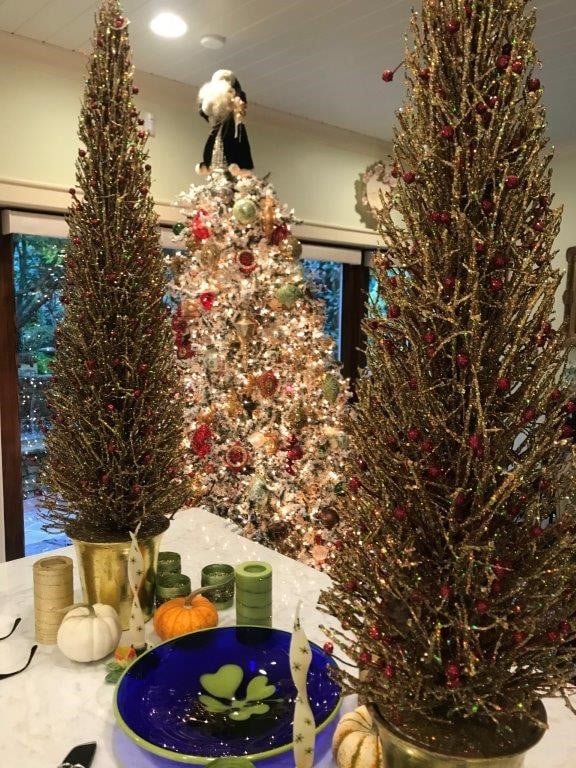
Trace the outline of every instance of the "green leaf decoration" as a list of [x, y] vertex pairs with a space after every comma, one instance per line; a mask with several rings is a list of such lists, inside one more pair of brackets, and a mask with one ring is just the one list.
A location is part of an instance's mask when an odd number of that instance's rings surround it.
[[114, 660], [109, 662], [105, 665], [106, 667], [107, 673], [105, 677], [105, 682], [113, 684], [117, 683], [124, 671], [128, 665], [124, 664], [121, 664]]
[[206, 673], [200, 677], [200, 682], [203, 688], [210, 694], [215, 697], [232, 699], [235, 693], [242, 681], [244, 676], [242, 669], [238, 665], [230, 664], [226, 664], [219, 668], [216, 673]]
[[226, 704], [215, 698], [206, 694], [202, 694], [199, 696], [199, 700], [209, 712], [218, 713], [225, 712], [230, 709], [230, 704]]
[[276, 691], [275, 686], [268, 684], [268, 679], [266, 675], [261, 675], [252, 679], [247, 686], [247, 693], [245, 701], [260, 701], [273, 695]]
[[265, 714], [270, 710], [270, 706], [262, 700], [267, 699], [276, 692], [276, 687], [270, 684], [266, 675], [259, 675], [251, 679], [247, 685], [246, 698], [240, 699], [235, 697], [244, 677], [242, 669], [238, 665], [229, 664], [221, 666], [215, 673], [206, 673], [200, 677], [200, 683], [207, 693], [199, 695], [198, 700], [208, 713], [217, 714], [226, 714], [233, 721], [247, 721], [251, 716]]
[[238, 708], [231, 711], [229, 717], [235, 721], [244, 721], [248, 719], [253, 715], [259, 715], [266, 714], [270, 709], [269, 705], [262, 703], [249, 705]]

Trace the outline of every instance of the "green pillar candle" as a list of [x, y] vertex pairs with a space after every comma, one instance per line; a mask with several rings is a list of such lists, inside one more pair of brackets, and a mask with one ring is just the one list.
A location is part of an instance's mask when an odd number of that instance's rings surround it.
[[249, 561], [240, 564], [235, 568], [236, 590], [236, 621], [238, 625], [272, 626], [272, 568], [268, 563], [259, 561]]

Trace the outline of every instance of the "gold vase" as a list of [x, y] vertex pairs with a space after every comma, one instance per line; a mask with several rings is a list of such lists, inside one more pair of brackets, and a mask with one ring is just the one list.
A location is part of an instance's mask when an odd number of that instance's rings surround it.
[[[121, 625], [124, 630], [129, 629], [132, 595], [128, 579], [127, 564], [131, 541], [96, 543], [79, 540], [73, 540], [76, 552], [84, 603], [102, 603], [114, 607], [119, 614]], [[155, 536], [139, 539], [138, 544], [144, 560], [145, 575], [139, 588], [139, 597], [145, 620], [149, 620], [153, 614], [158, 555], [162, 533]]]
[[[522, 768], [526, 754], [542, 737], [544, 732], [527, 719], [515, 734], [514, 741], [499, 753], [494, 745], [494, 732], [489, 728], [475, 728], [471, 739], [473, 743], [479, 742], [479, 756], [463, 756], [456, 754], [442, 754], [440, 750], [407, 737], [395, 726], [383, 719], [376, 706], [368, 705], [383, 748], [383, 762], [386, 768]], [[546, 713], [543, 705], [539, 702], [535, 715], [541, 722], [546, 722]], [[459, 729], [458, 737], [462, 738], [468, 724], [464, 721]]]

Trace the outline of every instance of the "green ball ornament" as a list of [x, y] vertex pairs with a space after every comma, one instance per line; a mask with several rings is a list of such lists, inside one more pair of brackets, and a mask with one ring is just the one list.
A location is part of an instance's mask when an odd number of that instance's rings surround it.
[[235, 202], [233, 209], [233, 214], [238, 222], [244, 225], [250, 224], [255, 221], [258, 215], [258, 208], [255, 202], [249, 198], [243, 198]]
[[186, 226], [182, 223], [175, 223], [172, 228], [172, 232], [173, 232], [175, 236], [179, 236], [184, 229], [185, 227]]
[[287, 284], [280, 287], [276, 292], [275, 296], [282, 306], [286, 308], [292, 308], [303, 295], [303, 293], [299, 286], [292, 284]]
[[329, 373], [326, 376], [322, 385], [322, 395], [331, 403], [335, 403], [338, 397], [340, 390], [340, 384], [337, 378], [333, 374]]

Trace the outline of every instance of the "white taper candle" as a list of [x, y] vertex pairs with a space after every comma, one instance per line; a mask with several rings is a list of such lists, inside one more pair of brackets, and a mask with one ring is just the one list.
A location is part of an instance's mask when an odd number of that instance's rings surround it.
[[295, 764], [296, 768], [312, 768], [314, 759], [315, 739], [315, 724], [307, 693], [307, 675], [311, 662], [311, 649], [307, 638], [301, 626], [300, 619], [300, 612], [302, 601], [298, 601], [296, 609], [293, 634], [291, 639], [289, 655], [292, 678], [297, 691], [295, 706], [293, 729], [293, 747]]
[[129, 551], [128, 560], [128, 579], [133, 595], [130, 620], [130, 641], [135, 650], [139, 650], [146, 647], [145, 636], [144, 619], [138, 595], [141, 582], [144, 577], [144, 562], [143, 557], [138, 546], [137, 535], [140, 527], [140, 523], [134, 532], [130, 532], [132, 543]]

